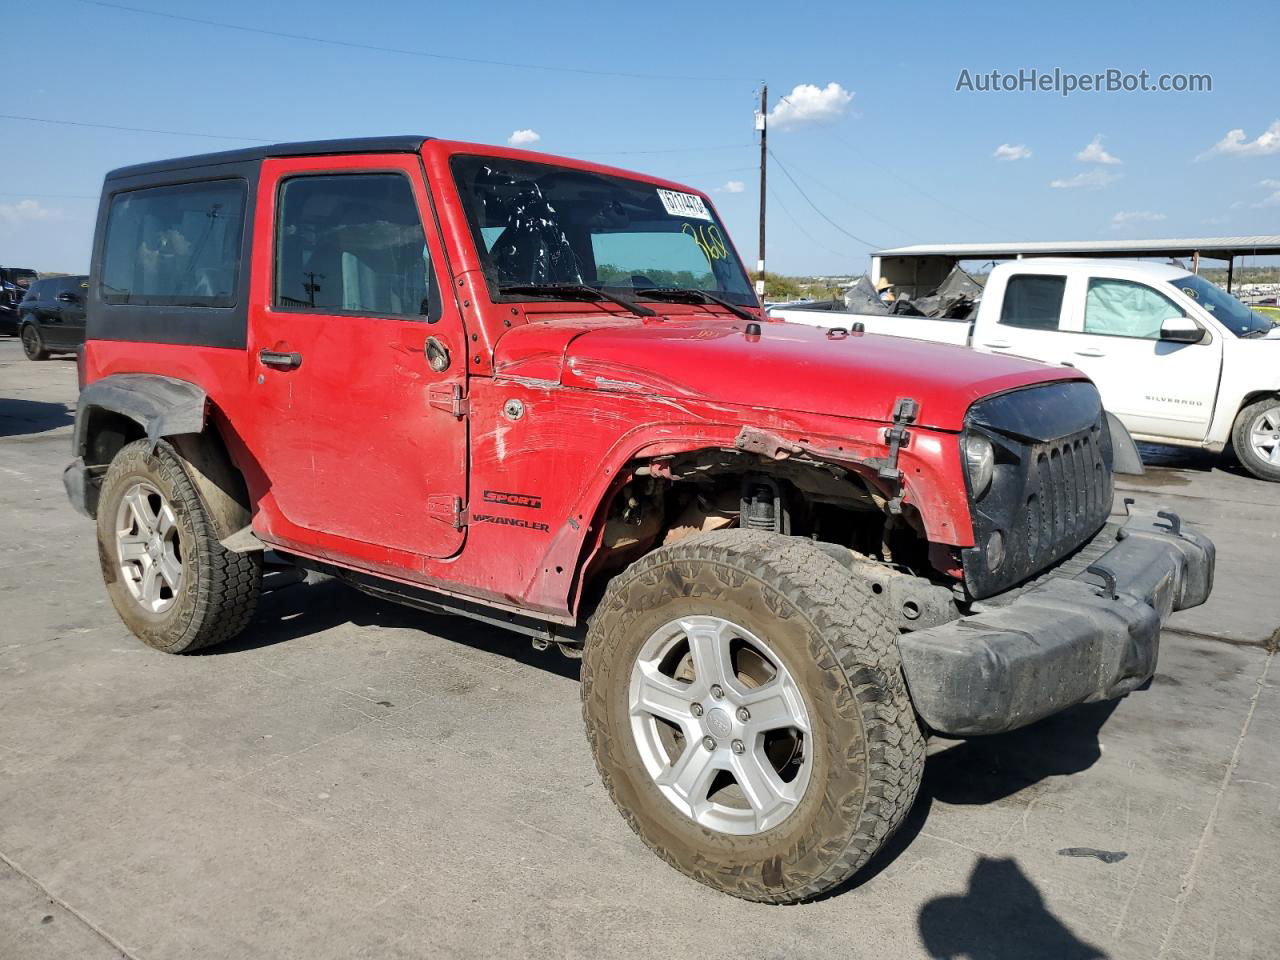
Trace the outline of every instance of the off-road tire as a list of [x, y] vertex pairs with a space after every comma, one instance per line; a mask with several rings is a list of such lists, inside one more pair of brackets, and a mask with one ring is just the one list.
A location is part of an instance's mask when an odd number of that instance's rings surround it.
[[[803, 539], [735, 529], [694, 536], [646, 555], [612, 581], [590, 624], [581, 670], [584, 723], [600, 775], [616, 806], [639, 837], [667, 863], [704, 884], [743, 899], [774, 903], [809, 901], [839, 886], [859, 871], [903, 822], [919, 789], [926, 745], [905, 686], [894, 628], [881, 599], [834, 557]], [[812, 726], [813, 770], [804, 798], [787, 818], [762, 834], [732, 835], [707, 829], [675, 808], [659, 791], [638, 753], [628, 719], [628, 683], [633, 664], [646, 639], [661, 625], [693, 613], [723, 617], [767, 639], [801, 687]]]
[[1234, 423], [1231, 436], [1233, 449], [1242, 466], [1254, 477], [1271, 482], [1280, 482], [1280, 466], [1265, 461], [1254, 451], [1250, 436], [1250, 427], [1255, 418], [1270, 408], [1280, 407], [1280, 399], [1272, 396], [1263, 398], [1243, 408], [1239, 413]]
[[[221, 546], [207, 510], [175, 449], [162, 440], [154, 448], [148, 439], [125, 445], [112, 460], [103, 483], [96, 516], [100, 564], [108, 593], [121, 619], [137, 637], [158, 650], [170, 653], [188, 653], [235, 638], [251, 621], [262, 586], [262, 552], [232, 553]], [[115, 524], [120, 501], [128, 489], [141, 479], [155, 488], [172, 505], [183, 550], [181, 583], [173, 606], [161, 613], [153, 613], [139, 604], [119, 577]]]
[[45, 345], [39, 330], [34, 324], [28, 322], [20, 327], [19, 333], [25, 356], [31, 361], [41, 361], [49, 359], [50, 353]]

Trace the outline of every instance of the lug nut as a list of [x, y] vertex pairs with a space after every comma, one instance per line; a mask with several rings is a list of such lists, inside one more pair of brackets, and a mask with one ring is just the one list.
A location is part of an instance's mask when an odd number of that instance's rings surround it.
[[707, 736], [702, 739], [702, 744], [705, 749], [709, 751], [714, 751], [716, 747], [716, 742], [711, 736]]
[[744, 723], [750, 720], [750, 713], [746, 707], [739, 707], [736, 713], [737, 719]]
[[696, 702], [691, 705], [690, 710], [691, 714], [695, 717], [701, 717], [704, 712], [702, 705]]
[[745, 744], [740, 740], [734, 740], [732, 743], [732, 749], [735, 754], [743, 754], [745, 751]]
[[710, 689], [711, 695], [716, 699], [721, 699], [724, 694], [721, 686], [717, 684], [713, 684]]

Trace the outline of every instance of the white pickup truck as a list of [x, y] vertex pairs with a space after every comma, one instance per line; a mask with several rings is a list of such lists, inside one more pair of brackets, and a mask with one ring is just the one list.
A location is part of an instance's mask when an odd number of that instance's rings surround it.
[[981, 351], [1013, 354], [1045, 362], [1078, 367], [1095, 382], [1106, 405], [1138, 440], [1222, 451], [1230, 442], [1243, 466], [1261, 480], [1280, 481], [1280, 329], [1210, 282], [1179, 267], [1135, 261], [1039, 258], [1007, 262], [992, 269], [974, 319], [958, 320], [786, 308], [771, 308], [770, 316], [792, 322], [847, 330], [860, 323], [865, 332], [965, 345]]

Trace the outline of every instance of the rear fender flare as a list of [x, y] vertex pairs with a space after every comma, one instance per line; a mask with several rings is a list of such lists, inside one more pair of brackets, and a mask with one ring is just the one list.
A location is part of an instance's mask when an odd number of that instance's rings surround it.
[[102, 414], [123, 416], [139, 425], [153, 450], [162, 438], [169, 442], [178, 454], [207, 509], [220, 541], [246, 528], [251, 524], [251, 505], [245, 482], [216, 431], [206, 427], [208, 416], [208, 394], [195, 383], [157, 375], [119, 373], [87, 385], [78, 402], [73, 443], [77, 459], [71, 470], [79, 466], [84, 501], [83, 512], [96, 515], [96, 480], [84, 466], [105, 467], [114, 451], [106, 451], [93, 437], [95, 418]]
[[206, 392], [196, 384], [164, 376], [147, 374], [116, 374], [96, 381], [83, 389], [78, 401], [73, 438], [73, 448], [76, 456], [91, 462], [94, 418], [100, 412], [119, 414], [137, 423], [151, 442], [152, 450], [161, 438], [182, 434], [203, 432], [206, 419], [208, 400]]

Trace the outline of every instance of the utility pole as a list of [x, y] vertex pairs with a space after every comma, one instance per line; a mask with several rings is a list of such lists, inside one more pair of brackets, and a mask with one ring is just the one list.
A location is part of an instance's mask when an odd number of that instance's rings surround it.
[[767, 84], [762, 84], [760, 110], [755, 124], [760, 132], [759, 219], [759, 239], [756, 290], [757, 294], [763, 302], [765, 287], [766, 212], [767, 125]]

